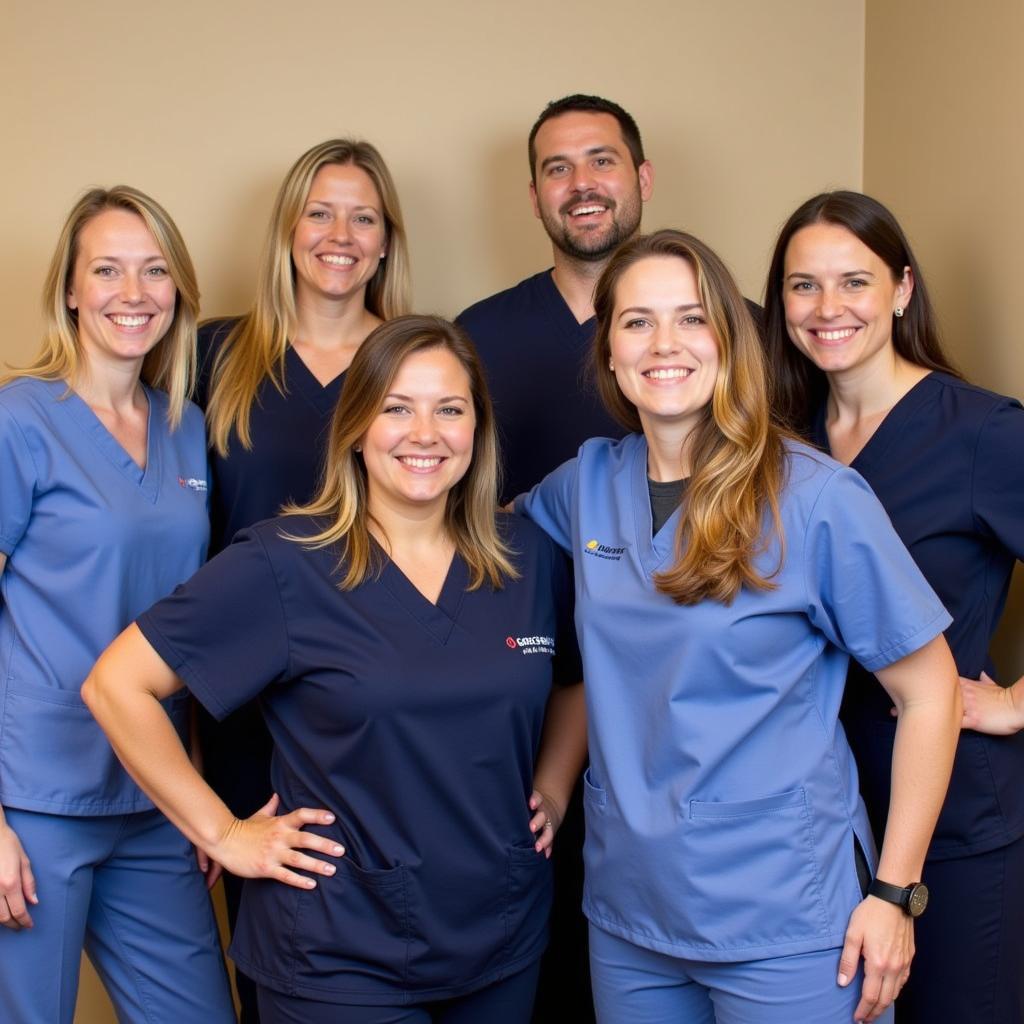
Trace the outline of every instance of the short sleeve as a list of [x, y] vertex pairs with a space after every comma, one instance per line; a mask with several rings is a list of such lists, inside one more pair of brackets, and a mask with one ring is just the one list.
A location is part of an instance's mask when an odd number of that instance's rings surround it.
[[834, 645], [848, 652], [869, 671], [876, 671], [916, 651], [940, 634], [952, 621], [899, 538], [880, 502], [860, 475], [846, 468], [837, 470], [822, 488], [811, 514], [804, 540], [804, 568], [810, 619]]
[[553, 680], [556, 686], [572, 685], [582, 681], [582, 663], [574, 621], [574, 584], [571, 559], [561, 550], [553, 549], [552, 578], [552, 591], [556, 615], [556, 653], [553, 665]]
[[549, 474], [528, 492], [517, 497], [514, 502], [515, 511], [525, 516], [538, 525], [565, 551], [572, 553], [572, 520], [573, 496], [577, 481], [578, 459], [574, 458], [567, 461]]
[[1019, 560], [1024, 560], [1024, 408], [1014, 399], [1003, 399], [988, 415], [980, 431], [973, 465], [971, 497], [974, 515], [979, 531], [1000, 543]]
[[236, 540], [166, 598], [154, 605], [137, 620], [137, 625], [166, 664], [180, 676], [189, 689], [214, 717], [220, 719], [258, 695], [263, 689], [286, 673], [289, 663], [289, 647], [286, 621], [273, 566], [259, 535], [254, 531], [241, 531]]
[[24, 534], [31, 517], [37, 479], [36, 469], [26, 440], [19, 426], [9, 410], [0, 405], [0, 552], [8, 556], [12, 553]]

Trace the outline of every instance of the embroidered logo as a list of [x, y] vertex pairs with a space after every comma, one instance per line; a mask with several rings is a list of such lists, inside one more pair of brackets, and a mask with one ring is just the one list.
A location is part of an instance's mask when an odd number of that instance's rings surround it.
[[508, 636], [505, 641], [506, 646], [511, 649], [520, 651], [523, 655], [534, 654], [542, 654], [555, 655], [555, 641], [553, 637], [547, 636], [532, 636], [516, 637]]
[[595, 539], [589, 539], [584, 546], [584, 553], [607, 560], [613, 560], [617, 561], [621, 559], [626, 549], [624, 546], [616, 547], [606, 545]]
[[182, 476], [178, 476], [178, 482], [180, 487], [184, 489], [190, 489], [198, 493], [205, 493], [208, 489], [207, 481], [204, 479], [200, 479], [192, 477], [187, 478]]

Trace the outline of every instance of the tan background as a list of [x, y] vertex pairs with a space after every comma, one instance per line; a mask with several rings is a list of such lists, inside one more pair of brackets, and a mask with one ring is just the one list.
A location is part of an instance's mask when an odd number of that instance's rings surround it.
[[[963, 5], [923, 0], [655, 0], [633, 7], [609, 0], [397, 2], [372, 8], [323, 0], [296, 3], [187, 0], [160, 9], [114, 0], [28, 4], [3, 0], [0, 72], [4, 135], [0, 216], [0, 298], [8, 327], [0, 339], [0, 360], [26, 360], [39, 336], [38, 290], [62, 217], [83, 187], [124, 181], [150, 191], [175, 215], [197, 262], [207, 315], [240, 311], [247, 303], [272, 196], [286, 168], [302, 150], [328, 136], [355, 133], [375, 142], [388, 160], [401, 192], [411, 239], [417, 307], [447, 314], [548, 264], [548, 245], [526, 202], [525, 132], [547, 100], [578, 90], [614, 97], [636, 116], [658, 175], [645, 226], [686, 226], [720, 249], [750, 296], [758, 296], [774, 232], [798, 201], [827, 187], [865, 187], [893, 205], [918, 245], [958, 360], [980, 382], [1024, 395], [1024, 361], [1009, 323], [1022, 274], [1020, 202], [1013, 186], [1024, 180], [1021, 129], [1021, 0], [1004, 0]], [[78, 1020], [82, 1024], [114, 1020], [92, 975], [85, 971]]]

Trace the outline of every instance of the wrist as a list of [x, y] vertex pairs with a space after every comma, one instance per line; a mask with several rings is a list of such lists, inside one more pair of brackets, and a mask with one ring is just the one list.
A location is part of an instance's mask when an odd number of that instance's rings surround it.
[[1018, 731], [1024, 729], [1024, 677], [1023, 676], [1005, 690], [1013, 717]]

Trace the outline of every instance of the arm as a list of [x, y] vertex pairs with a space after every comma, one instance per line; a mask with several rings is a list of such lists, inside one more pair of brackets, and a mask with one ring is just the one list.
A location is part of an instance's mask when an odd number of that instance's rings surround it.
[[[33, 921], [25, 903], [38, 904], [35, 881], [32, 873], [29, 859], [25, 853], [17, 835], [8, 825], [2, 807], [0, 807], [0, 925], [15, 931], [33, 927]], [[0, 552], [0, 574], [6, 565], [7, 554]]]
[[239, 877], [267, 877], [301, 888], [315, 888], [315, 880], [296, 874], [293, 868], [328, 876], [335, 872], [334, 865], [301, 852], [305, 848], [336, 858], [345, 852], [337, 843], [301, 829], [308, 823], [330, 824], [335, 818], [327, 810], [300, 808], [276, 818], [279, 797], [275, 796], [249, 819], [237, 820], [195, 769], [160, 701], [181, 688], [181, 683], [138, 628], [132, 623], [103, 654], [83, 685], [82, 695], [124, 765], [143, 790], [188, 839], [217, 862]]
[[[897, 707], [898, 719], [892, 765], [892, 785], [889, 816], [876, 877], [900, 888], [920, 880], [928, 845], [948, 786], [962, 713], [956, 668], [945, 639], [940, 635], [912, 654], [875, 672]], [[864, 958], [865, 977], [862, 997], [853, 1017], [857, 1021], [873, 1021], [892, 1003], [907, 979], [914, 951], [913, 920], [895, 905], [868, 895], [851, 916], [839, 967], [839, 985], [848, 984], [855, 974], [859, 958]]]
[[563, 819], [574, 787], [585, 762], [587, 749], [586, 714], [583, 685], [555, 687], [548, 702], [529, 808], [534, 812], [530, 822], [531, 831], [538, 835], [535, 849], [550, 858], [554, 837]]

